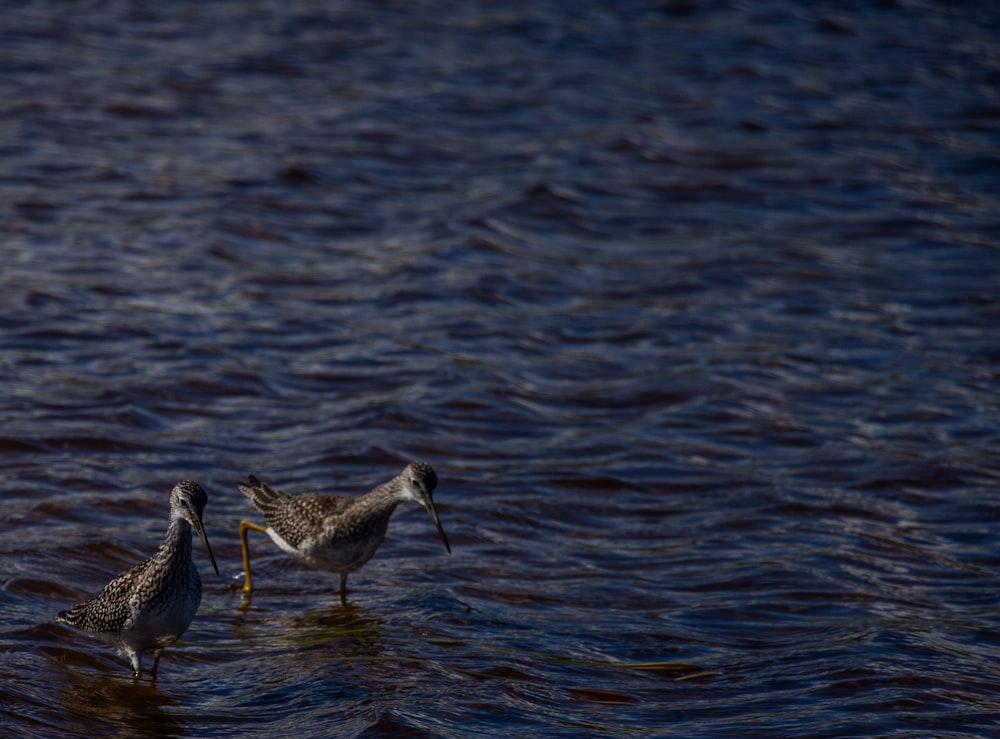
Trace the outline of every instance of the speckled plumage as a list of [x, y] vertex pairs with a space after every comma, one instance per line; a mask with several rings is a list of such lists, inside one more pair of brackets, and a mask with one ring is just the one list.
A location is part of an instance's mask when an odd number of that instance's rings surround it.
[[251, 474], [248, 484], [238, 486], [264, 516], [267, 528], [243, 520], [240, 527], [246, 577], [243, 591], [252, 592], [246, 531], [251, 529], [267, 533], [279, 548], [307, 565], [340, 574], [340, 596], [345, 599], [347, 575], [360, 567], [374, 555], [384, 538], [390, 518], [400, 502], [411, 500], [419, 503], [429, 512], [448, 553], [450, 548], [434, 507], [432, 496], [437, 480], [434, 470], [424, 462], [413, 462], [394, 478], [360, 497], [308, 493], [291, 495], [275, 489]]
[[161, 652], [180, 637], [190, 624], [199, 606], [201, 597], [201, 579], [192, 557], [192, 527], [198, 533], [205, 545], [216, 574], [218, 569], [202, 525], [202, 514], [207, 501], [207, 494], [197, 483], [182, 480], [171, 491], [169, 525], [162, 544], [153, 556], [116, 577], [95, 597], [58, 614], [57, 620], [93, 633], [112, 646], [131, 663], [136, 678], [141, 677], [141, 659], [143, 651], [152, 650], [155, 656], [150, 676], [155, 677]]

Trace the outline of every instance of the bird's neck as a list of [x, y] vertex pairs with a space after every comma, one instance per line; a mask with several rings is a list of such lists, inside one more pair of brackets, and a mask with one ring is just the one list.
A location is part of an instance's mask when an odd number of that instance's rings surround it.
[[171, 518], [165, 537], [158, 554], [164, 558], [179, 557], [190, 559], [192, 547], [192, 534], [190, 524], [181, 517]]
[[358, 499], [366, 509], [374, 513], [386, 516], [391, 516], [397, 506], [403, 499], [400, 486], [394, 479], [382, 484]]

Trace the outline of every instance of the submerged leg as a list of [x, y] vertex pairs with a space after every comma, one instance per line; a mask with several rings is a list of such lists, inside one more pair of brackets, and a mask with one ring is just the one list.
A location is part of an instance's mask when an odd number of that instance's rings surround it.
[[340, 588], [339, 592], [340, 598], [342, 605], [346, 605], [346, 588], [347, 572], [340, 572]]
[[245, 593], [251, 593], [253, 589], [250, 568], [248, 543], [247, 540], [247, 531], [252, 530], [267, 534], [267, 528], [245, 520], [240, 522], [239, 531], [242, 548], [243, 561], [245, 574], [245, 581], [242, 590]]
[[154, 657], [150, 675], [151, 679], [155, 679], [157, 674], [158, 664], [163, 648], [158, 648], [153, 653]]

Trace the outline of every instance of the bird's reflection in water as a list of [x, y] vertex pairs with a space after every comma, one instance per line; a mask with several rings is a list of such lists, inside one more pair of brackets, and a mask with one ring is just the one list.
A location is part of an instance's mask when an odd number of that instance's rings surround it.
[[104, 732], [111, 726], [115, 737], [174, 737], [186, 735], [185, 727], [172, 714], [171, 709], [177, 705], [176, 700], [169, 694], [158, 689], [155, 682], [138, 681], [129, 676], [110, 675], [103, 671], [94, 673], [78, 670], [67, 670], [66, 683], [61, 687], [60, 702], [68, 721], [72, 719], [81, 736], [103, 727]]
[[307, 666], [313, 658], [328, 668], [332, 659], [342, 662], [378, 662], [382, 651], [382, 633], [385, 626], [384, 617], [376, 611], [350, 603], [332, 606], [327, 604], [305, 611], [284, 612], [270, 604], [269, 608], [253, 608], [247, 599], [238, 619], [234, 623], [234, 635], [246, 643], [247, 649], [258, 650], [269, 655], [269, 659], [281, 658], [281, 652], [301, 666]]

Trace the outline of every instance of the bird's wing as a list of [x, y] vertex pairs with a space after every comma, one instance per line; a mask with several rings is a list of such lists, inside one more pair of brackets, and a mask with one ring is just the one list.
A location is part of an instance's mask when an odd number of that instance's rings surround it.
[[132, 618], [131, 598], [149, 563], [148, 559], [112, 579], [100, 593], [87, 602], [79, 604], [59, 614], [59, 618], [72, 625], [94, 632], [119, 632]]

